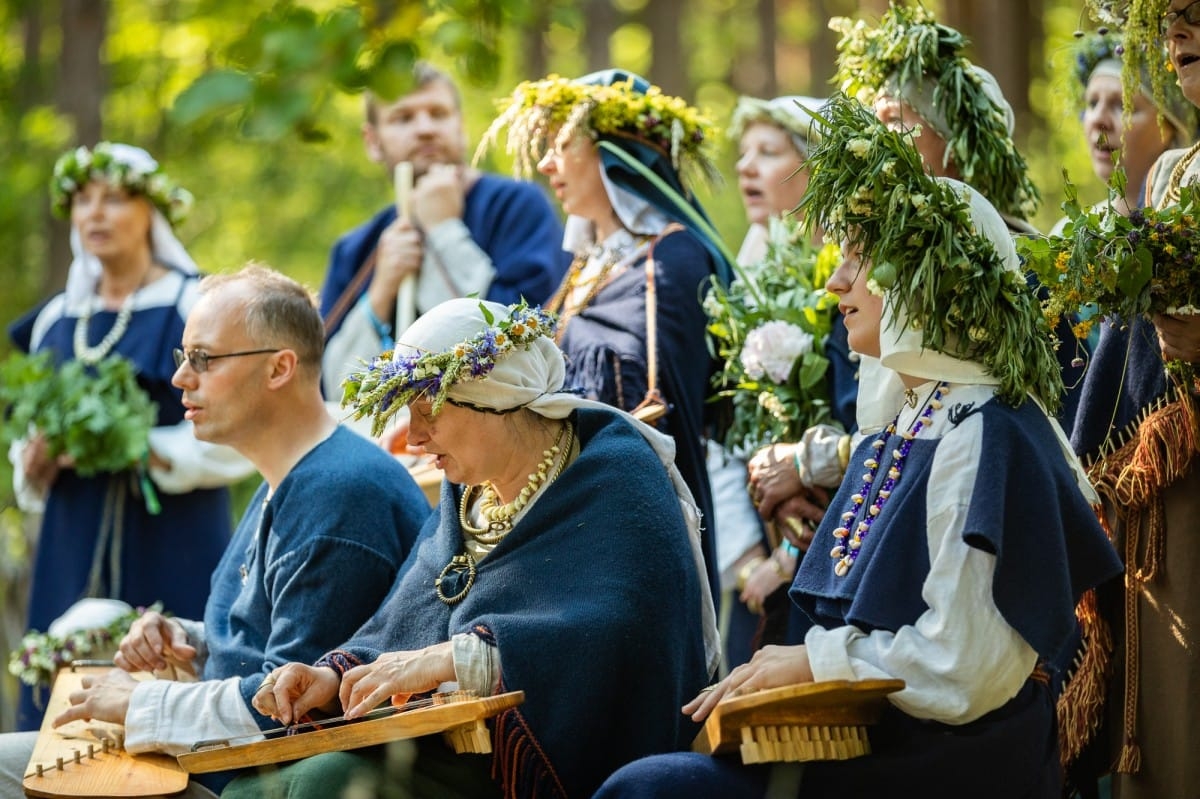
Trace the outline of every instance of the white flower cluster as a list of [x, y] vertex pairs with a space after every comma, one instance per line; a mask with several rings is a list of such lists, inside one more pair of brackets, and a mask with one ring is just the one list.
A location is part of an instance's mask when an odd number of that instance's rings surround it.
[[787, 381], [798, 358], [813, 350], [814, 337], [795, 324], [777, 320], [766, 322], [748, 333], [739, 357], [746, 374], [756, 380], [768, 377], [776, 383], [782, 384]]

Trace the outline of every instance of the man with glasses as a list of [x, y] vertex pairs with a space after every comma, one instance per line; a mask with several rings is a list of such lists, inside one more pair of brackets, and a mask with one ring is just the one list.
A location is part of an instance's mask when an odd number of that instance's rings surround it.
[[[200, 740], [249, 736], [276, 725], [252, 709], [251, 700], [274, 668], [290, 661], [311, 662], [349, 637], [380, 606], [430, 510], [423, 494], [398, 462], [374, 444], [339, 425], [328, 413], [319, 388], [324, 329], [309, 292], [287, 277], [258, 265], [236, 273], [207, 277], [186, 324], [173, 383], [183, 391], [183, 403], [198, 439], [232, 446], [255, 465], [264, 477], [215, 572], [203, 623], [145, 613], [121, 643], [114, 670], [85, 684], [56, 724], [85, 718], [124, 723], [127, 751], [181, 753]], [[35, 732], [0, 736], [0, 797], [22, 797], [21, 780], [36, 740]], [[170, 666], [196, 675], [200, 682], [134, 681], [127, 671], [158, 671]], [[200, 776], [182, 796], [212, 797], [232, 775], [228, 773]]]

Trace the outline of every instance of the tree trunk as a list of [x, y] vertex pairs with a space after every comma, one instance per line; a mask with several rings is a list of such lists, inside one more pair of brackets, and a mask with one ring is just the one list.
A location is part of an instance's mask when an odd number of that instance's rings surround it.
[[610, 0], [586, 0], [583, 7], [584, 19], [584, 41], [589, 72], [605, 69], [612, 66], [609, 42], [611, 36], [620, 23], [620, 14]]
[[647, 77], [653, 83], [661, 87], [664, 93], [680, 96], [690, 101], [691, 97], [687, 52], [683, 43], [681, 13], [678, 5], [660, 0], [659, 2], [649, 2], [641, 14], [650, 32], [652, 44], [652, 56]]
[[[106, 73], [101, 54], [106, 35], [109, 0], [62, 0], [61, 14], [62, 48], [56, 85], [56, 105], [73, 123], [76, 142], [90, 146], [101, 140], [102, 132], [101, 104], [107, 87]], [[71, 259], [68, 240], [69, 226], [57, 220], [51, 220], [50, 261], [43, 287], [48, 293], [64, 286], [67, 270]]]
[[1042, 18], [1043, 0], [949, 0], [946, 7], [945, 22], [963, 33], [970, 41], [969, 56], [973, 62], [986, 69], [995, 76], [1016, 117], [1018, 131], [1024, 131], [1032, 120], [1028, 92], [1032, 78], [1031, 63], [1043, 63], [1042, 53], [1044, 37], [1040, 26], [1027, 24], [1028, 20]]

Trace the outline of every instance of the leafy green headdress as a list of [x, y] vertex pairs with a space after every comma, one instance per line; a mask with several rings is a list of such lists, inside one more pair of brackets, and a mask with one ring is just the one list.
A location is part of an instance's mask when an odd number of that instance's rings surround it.
[[830, 20], [828, 27], [842, 35], [838, 45], [838, 70], [835, 78], [843, 92], [870, 106], [878, 95], [932, 86], [932, 103], [948, 129], [940, 130], [963, 181], [980, 191], [1001, 213], [1026, 221], [1036, 210], [1040, 195], [1028, 176], [1025, 161], [1017, 151], [1012, 138], [1011, 112], [993, 77], [961, 55], [968, 41], [956, 30], [936, 22], [933, 14], [922, 6], [909, 6], [893, 2], [875, 29], [841, 16]]
[[1169, 0], [1085, 0], [1085, 5], [1095, 20], [1104, 25], [1121, 29], [1123, 36], [1122, 80], [1124, 108], [1132, 109], [1134, 96], [1147, 77], [1154, 103], [1161, 109], [1169, 106], [1172, 90], [1177, 82], [1172, 66], [1166, 54], [1160, 23], [1169, 6]]
[[809, 158], [810, 183], [800, 206], [807, 223], [861, 247], [863, 256], [871, 265], [868, 286], [887, 297], [895, 318], [921, 333], [924, 348], [979, 365], [998, 383], [998, 395], [1011, 405], [1019, 405], [1028, 393], [1037, 396], [1052, 414], [1058, 406], [1063, 386], [1049, 327], [1035, 295], [1026, 282], [1007, 233], [988, 236], [978, 226], [968, 195], [954, 187], [958, 183], [929, 176], [907, 133], [887, 130], [863, 104], [837, 94], [823, 112], [823, 138]]

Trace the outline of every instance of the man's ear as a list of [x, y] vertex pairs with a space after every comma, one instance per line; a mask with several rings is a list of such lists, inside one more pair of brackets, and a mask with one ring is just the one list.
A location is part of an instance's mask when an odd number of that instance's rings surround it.
[[374, 125], [369, 122], [364, 121], [361, 130], [364, 146], [367, 155], [370, 160], [376, 163], [384, 163], [385, 161], [381, 146], [379, 140], [378, 132]]
[[293, 350], [285, 348], [272, 355], [270, 359], [270, 374], [268, 380], [268, 388], [273, 390], [283, 387], [295, 379], [299, 366], [298, 354]]

